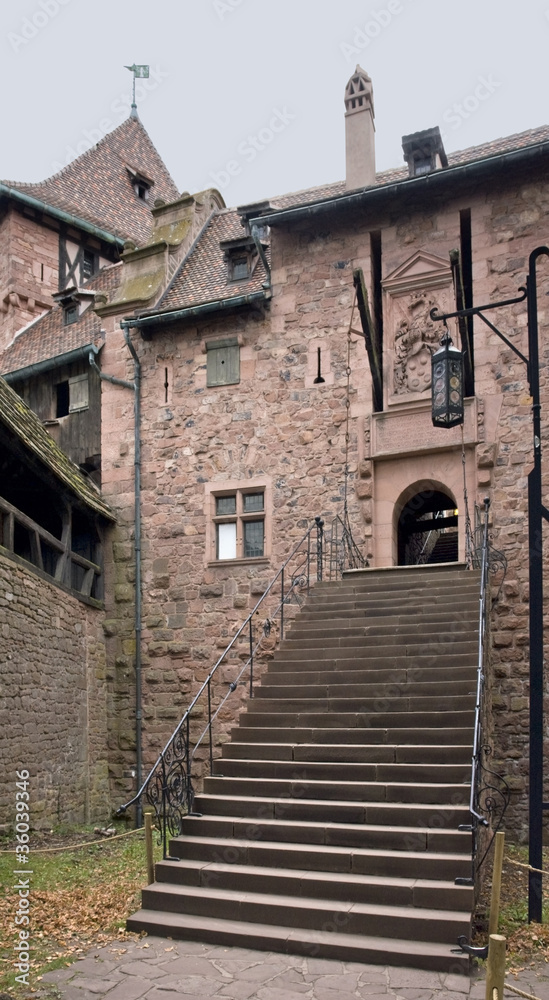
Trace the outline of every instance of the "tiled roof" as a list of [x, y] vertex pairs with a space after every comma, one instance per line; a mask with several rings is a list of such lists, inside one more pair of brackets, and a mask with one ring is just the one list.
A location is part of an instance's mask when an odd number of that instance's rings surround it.
[[212, 218], [194, 250], [183, 262], [167, 290], [155, 307], [154, 312], [162, 312], [220, 299], [225, 299], [260, 291], [267, 277], [262, 262], [258, 259], [255, 269], [251, 277], [243, 281], [227, 281], [227, 265], [220, 242], [226, 240], [242, 238], [245, 232], [236, 210], [222, 210]]
[[[227, 282], [227, 264], [219, 241], [241, 237], [245, 234], [236, 209], [225, 209], [215, 215], [189, 256], [184, 260], [171, 283], [151, 313], [159, 313], [260, 291], [266, 276], [262, 263], [258, 262], [253, 277], [243, 282]], [[537, 144], [549, 140], [549, 125], [537, 128], [448, 154], [449, 167], [481, 159]], [[344, 195], [346, 191], [345, 182], [341, 181], [272, 198], [267, 201], [274, 211]], [[408, 167], [404, 164], [400, 167], [376, 173], [376, 185], [385, 185], [408, 178]]]
[[91, 480], [85, 477], [77, 466], [71, 462], [44, 428], [41, 421], [20, 397], [8, 385], [4, 379], [0, 378], [0, 422], [30, 451], [75, 495], [91, 509], [111, 521], [115, 520], [114, 515]]
[[[130, 238], [139, 244], [146, 241], [152, 229], [151, 208], [158, 197], [167, 202], [175, 200], [179, 194], [176, 186], [144, 127], [138, 118], [129, 118], [96, 145], [44, 182], [29, 184], [5, 181], [5, 185], [89, 222], [123, 239]], [[154, 182], [150, 191], [150, 199], [148, 203], [140, 199], [133, 189], [129, 171], [134, 171]]]
[[[524, 148], [543, 142], [549, 141], [549, 126], [543, 126], [523, 132], [500, 138], [489, 142], [447, 154], [449, 167], [455, 166]], [[340, 181], [327, 185], [286, 194], [269, 200], [274, 209], [282, 209], [342, 195], [346, 193], [345, 181]], [[376, 173], [376, 185], [383, 185], [406, 179], [409, 175], [407, 165], [397, 167]]]
[[[65, 325], [62, 305], [56, 304], [51, 310], [17, 333], [0, 358], [0, 371], [5, 374], [15, 372], [37, 363], [54, 358], [92, 343], [98, 346], [102, 343], [101, 321], [91, 306], [87, 307], [76, 322]], [[122, 273], [122, 262], [105, 268], [87, 282], [84, 286], [85, 290], [110, 291], [118, 286]]]

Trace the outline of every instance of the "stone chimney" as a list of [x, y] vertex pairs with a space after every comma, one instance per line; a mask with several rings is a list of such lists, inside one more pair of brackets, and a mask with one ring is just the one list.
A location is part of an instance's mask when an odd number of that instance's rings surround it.
[[375, 138], [373, 92], [372, 81], [364, 70], [359, 65], [347, 85], [345, 93], [346, 161], [346, 189], [351, 190], [375, 184]]

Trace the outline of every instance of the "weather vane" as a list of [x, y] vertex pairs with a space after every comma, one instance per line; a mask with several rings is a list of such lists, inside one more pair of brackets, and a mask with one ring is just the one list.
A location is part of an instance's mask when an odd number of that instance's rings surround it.
[[133, 73], [133, 92], [130, 116], [131, 118], [138, 118], [135, 92], [135, 84], [136, 78], [143, 79], [149, 79], [149, 65], [139, 65], [133, 64], [132, 66], [124, 66]]

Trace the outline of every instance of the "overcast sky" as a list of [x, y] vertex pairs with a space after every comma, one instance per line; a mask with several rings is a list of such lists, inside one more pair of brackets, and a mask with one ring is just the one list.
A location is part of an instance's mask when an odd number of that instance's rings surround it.
[[129, 115], [131, 77], [124, 64], [150, 64], [151, 78], [138, 85], [138, 113], [181, 191], [195, 192], [209, 186], [218, 186], [228, 204], [235, 205], [344, 178], [344, 88], [358, 61], [368, 72], [374, 83], [377, 169], [401, 165], [401, 135], [440, 125], [447, 152], [548, 123], [547, 59], [549, 48], [549, 0], [315, 0], [28, 0], [3, 0], [0, 10], [0, 33], [2, 85], [0, 167], [1, 178], [28, 181], [44, 180]]

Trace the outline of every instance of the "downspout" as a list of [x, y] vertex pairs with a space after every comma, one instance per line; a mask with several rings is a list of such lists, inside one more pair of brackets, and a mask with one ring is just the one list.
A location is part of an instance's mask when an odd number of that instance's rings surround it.
[[[141, 789], [142, 781], [142, 651], [141, 647], [142, 615], [141, 502], [141, 444], [140, 440], [141, 420], [141, 363], [129, 336], [130, 323], [121, 321], [123, 335], [134, 362], [134, 381], [132, 382], [109, 375], [100, 370], [91, 351], [89, 355], [89, 363], [99, 375], [100, 379], [134, 391], [134, 537], [135, 559], [135, 619], [134, 623], [135, 641], [135, 688], [136, 756], [136, 787]], [[142, 827], [142, 807], [139, 801], [136, 805], [135, 828]]]

